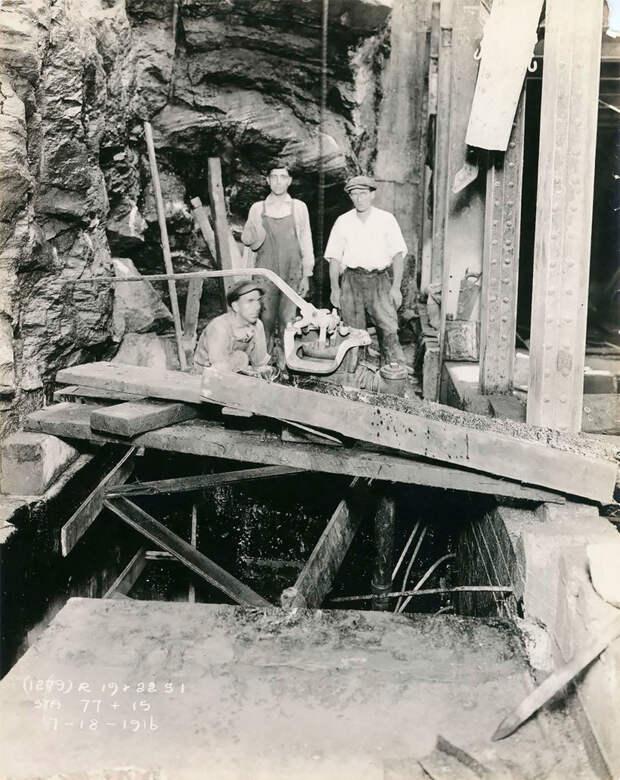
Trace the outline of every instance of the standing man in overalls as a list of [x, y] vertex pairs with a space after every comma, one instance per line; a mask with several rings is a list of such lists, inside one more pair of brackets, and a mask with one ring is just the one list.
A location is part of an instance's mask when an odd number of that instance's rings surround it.
[[[256, 255], [253, 266], [271, 269], [303, 297], [307, 295], [314, 265], [314, 256], [308, 210], [305, 203], [290, 196], [287, 192], [292, 180], [288, 167], [283, 162], [275, 162], [268, 172], [267, 183], [271, 191], [266, 199], [252, 204], [240, 239]], [[265, 329], [268, 351], [273, 352], [275, 331], [277, 327], [281, 340], [287, 323], [294, 318], [296, 310], [295, 304], [270, 282], [264, 281], [265, 291], [261, 318]]]
[[381, 353], [381, 366], [392, 362], [406, 367], [405, 355], [399, 342], [397, 310], [402, 302], [401, 285], [407, 248], [397, 220], [391, 213], [373, 206], [377, 183], [368, 176], [359, 175], [349, 179], [344, 188], [355, 207], [337, 218], [331, 231], [324, 256], [330, 265], [331, 304], [340, 310], [345, 325], [366, 329], [368, 315], [376, 327]]

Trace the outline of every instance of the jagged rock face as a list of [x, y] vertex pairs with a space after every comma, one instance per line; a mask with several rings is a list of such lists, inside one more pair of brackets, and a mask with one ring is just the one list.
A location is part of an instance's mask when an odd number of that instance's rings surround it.
[[213, 263], [207, 247], [194, 225], [189, 199], [197, 195], [207, 204], [207, 157], [220, 156], [232, 226], [241, 226], [251, 202], [266, 195], [265, 169], [273, 158], [284, 158], [294, 169], [293, 194], [304, 199], [316, 214], [318, 163], [326, 171], [326, 224], [346, 205], [340, 184], [349, 173], [371, 168], [376, 146], [375, 120], [382, 58], [389, 52], [387, 28], [392, 0], [331, 0], [327, 65], [327, 109], [320, 125], [322, 0], [113, 0], [4, 0], [0, 9], [0, 245], [0, 399], [5, 428], [13, 425], [21, 410], [41, 402], [60, 366], [113, 354], [112, 288], [109, 284], [71, 285], [76, 278], [114, 274], [111, 255], [130, 258], [142, 273], [163, 270], [155, 203], [143, 135], [143, 120], [152, 121], [175, 270], [184, 271]]

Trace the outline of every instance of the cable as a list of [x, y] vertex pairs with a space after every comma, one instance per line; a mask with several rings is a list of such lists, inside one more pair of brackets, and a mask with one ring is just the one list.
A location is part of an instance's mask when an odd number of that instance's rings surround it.
[[[432, 574], [440, 564], [449, 559], [456, 558], [456, 553], [448, 553], [440, 558], [432, 564], [427, 571], [414, 587], [414, 590], [418, 590]], [[409, 596], [398, 611], [402, 613], [413, 597]]]
[[[411, 569], [419, 551], [422, 542], [429, 527], [425, 526], [422, 530], [419, 538], [413, 553], [406, 572], [401, 590], [407, 590], [407, 584]], [[399, 612], [399, 608], [402, 601], [402, 597], [400, 597], [397, 603], [394, 611], [395, 613]]]
[[420, 524], [420, 521], [417, 521], [410, 535], [398, 561], [392, 573], [391, 581], [393, 582], [404, 559], [407, 553], [415, 535]]

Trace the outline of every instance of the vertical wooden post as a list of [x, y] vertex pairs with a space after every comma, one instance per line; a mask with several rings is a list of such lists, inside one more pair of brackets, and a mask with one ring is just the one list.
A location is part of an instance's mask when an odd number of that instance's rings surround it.
[[[145, 137], [147, 148], [159, 223], [164, 263], [167, 274], [173, 274], [173, 269], [166, 223], [164, 206], [156, 159], [151, 124], [148, 122], [144, 122]], [[188, 369], [182, 339], [181, 321], [176, 288], [176, 283], [173, 279], [169, 279], [168, 284], [171, 307], [173, 318], [180, 366], [182, 371]]]
[[452, 12], [453, 0], [442, 0], [440, 7], [436, 117], [436, 133], [433, 176], [433, 217], [432, 250], [430, 278], [431, 283], [441, 282], [444, 258], [445, 230], [447, 215], [448, 189], [448, 170], [452, 56]]
[[[216, 256], [218, 267], [225, 271], [233, 268], [230, 245], [229, 228], [227, 218], [221, 170], [220, 158], [208, 158], [208, 185], [212, 219], [214, 224], [215, 244]], [[226, 291], [233, 282], [224, 280], [224, 287]]]
[[507, 150], [504, 154], [490, 153], [487, 173], [481, 307], [480, 384], [482, 393], [510, 393], [513, 386], [517, 308], [519, 246], [523, 154], [525, 88], [519, 101]]
[[[392, 573], [394, 566], [394, 552], [395, 518], [396, 514], [394, 497], [384, 494], [379, 499], [375, 519], [375, 536], [376, 558], [371, 582], [372, 592], [378, 594], [389, 593], [392, 585]], [[374, 599], [372, 609], [385, 611], [390, 609], [389, 599]]]
[[527, 411], [527, 423], [577, 432], [581, 427], [592, 213], [595, 152], [597, 123], [603, 4], [593, 0], [547, 0], [542, 95], [530, 348], [530, 374]]

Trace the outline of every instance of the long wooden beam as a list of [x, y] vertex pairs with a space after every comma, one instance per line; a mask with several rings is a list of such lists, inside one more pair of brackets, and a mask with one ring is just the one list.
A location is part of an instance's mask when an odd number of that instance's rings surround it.
[[527, 422], [563, 430], [579, 431], [581, 427], [593, 198], [603, 4], [589, 0], [547, 0], [541, 111], [530, 343], [530, 373], [527, 406]]
[[269, 602], [190, 545], [142, 509], [124, 497], [105, 499], [104, 505], [130, 526], [171, 554], [192, 571], [223, 592], [236, 602], [244, 606], [265, 607], [270, 606]]
[[[204, 420], [196, 420], [139, 435], [133, 440], [134, 444], [153, 449], [246, 462], [288, 466], [302, 470], [363, 477], [407, 484], [424, 485], [437, 488], [518, 498], [535, 502], [564, 502], [565, 498], [557, 493], [455, 467], [435, 464], [412, 458], [355, 447], [328, 448], [320, 445], [282, 442], [278, 436], [261, 431], [259, 436], [232, 429]], [[50, 434], [65, 438], [86, 440], [101, 443], [119, 441], [113, 437], [95, 432], [90, 428], [90, 416], [93, 405], [64, 403], [31, 413], [25, 421], [25, 429]]]
[[132, 446], [127, 451], [90, 494], [61, 528], [61, 548], [63, 556], [67, 556], [75, 546], [101, 512], [106, 492], [109, 488], [121, 484], [127, 480], [133, 471], [134, 465], [133, 457], [137, 448]]
[[[452, 415], [454, 423], [403, 412], [342, 397], [331, 397], [321, 393], [268, 383], [254, 378], [211, 369], [203, 373], [202, 392], [205, 399], [229, 406], [237, 406], [261, 415], [281, 417], [333, 431], [355, 439], [391, 448], [403, 452], [466, 467], [580, 496], [604, 503], [611, 503], [615, 485], [617, 468], [615, 462], [583, 455], [573, 451], [550, 447], [546, 441], [539, 442], [500, 433], [479, 416], [453, 411], [442, 416]], [[511, 430], [518, 431], [518, 423], [513, 423]], [[459, 421], [473, 425], [458, 425]]]
[[[164, 206], [156, 158], [151, 125], [148, 121], [144, 123], [144, 132], [150, 168], [160, 230], [163, 260], [168, 274], [173, 273], [172, 261], [167, 230]], [[175, 280], [168, 280], [168, 285], [171, 308], [173, 319], [180, 366], [182, 370], [186, 370], [187, 366], [184, 348], [182, 342], [182, 335], [181, 322]]]
[[129, 592], [140, 576], [146, 566], [147, 560], [145, 548], [141, 546], [108, 590], [103, 596], [104, 599], [115, 598], [120, 598], [128, 596]]
[[188, 492], [203, 490], [227, 484], [257, 480], [300, 473], [300, 470], [285, 466], [267, 466], [263, 467], [216, 473], [137, 483], [113, 488], [107, 492], [107, 497], [145, 495]]
[[281, 603], [284, 609], [300, 608], [318, 608], [331, 588], [338, 571], [363, 518], [359, 500], [354, 500], [352, 494], [359, 481], [356, 477], [349, 486], [349, 496], [340, 501], [304, 567], [292, 588], [288, 588], [281, 594]]
[[[57, 375], [57, 381], [98, 386], [155, 397], [173, 398], [194, 403], [200, 398], [225, 406], [236, 407], [278, 419], [285, 419], [342, 434], [348, 437], [449, 464], [606, 503], [611, 502], [616, 479], [616, 464], [610, 459], [576, 452], [573, 440], [565, 444], [558, 433], [554, 438], [541, 431], [540, 440], [533, 439], [531, 429], [514, 423], [504, 432], [486, 418], [452, 409], [424, 404], [414, 405], [409, 413], [346, 398], [270, 383], [251, 377], [209, 369], [200, 377], [172, 371], [151, 371], [143, 368], [105, 363], [95, 363], [62, 370]], [[585, 442], [580, 446], [587, 452]]]

